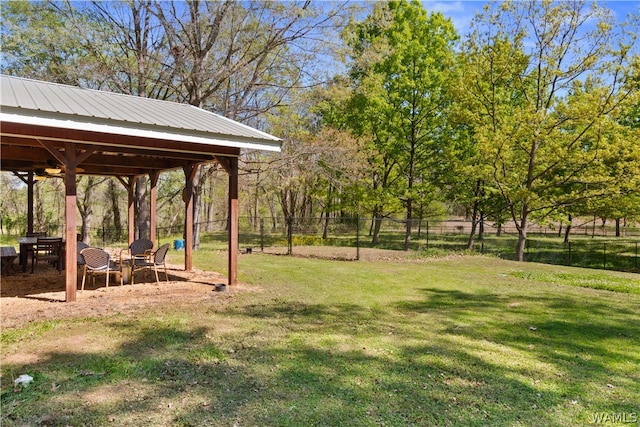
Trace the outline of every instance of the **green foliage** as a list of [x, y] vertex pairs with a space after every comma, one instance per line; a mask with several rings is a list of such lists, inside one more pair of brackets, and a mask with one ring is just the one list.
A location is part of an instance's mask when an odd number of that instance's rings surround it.
[[461, 57], [463, 70], [459, 99], [464, 100], [466, 112], [459, 113], [471, 123], [471, 135], [477, 145], [477, 156], [471, 157], [475, 176], [500, 195], [519, 233], [517, 256], [521, 260], [529, 222], [533, 219], [541, 221], [559, 211], [571, 210], [570, 206], [579, 205], [617, 191], [625, 177], [606, 165], [619, 164], [627, 165], [627, 159], [620, 156], [617, 149], [628, 145], [631, 141], [617, 138], [624, 130], [617, 127], [615, 117], [626, 108], [632, 89], [620, 83], [633, 55], [627, 49], [618, 50], [610, 43], [613, 32], [611, 17], [606, 9], [595, 7], [589, 9], [578, 3], [532, 2], [506, 3], [490, 9], [476, 18], [474, 31], [465, 43]]
[[[292, 216], [375, 217], [427, 218], [432, 201], [445, 202], [458, 211], [504, 223], [512, 220], [521, 233], [517, 252], [522, 255], [530, 222], [555, 223], [581, 215], [634, 220], [640, 211], [640, 154], [638, 20], [635, 15], [624, 29], [605, 8], [581, 2], [528, 1], [491, 3], [472, 21], [470, 36], [460, 45], [451, 23], [439, 13], [428, 13], [419, 1], [395, 1], [370, 3], [188, 2], [177, 8], [173, 3], [137, 1], [123, 2], [4, 2], [2, 25], [3, 69], [5, 73], [162, 99], [191, 103], [271, 131], [284, 139], [282, 154], [242, 153], [240, 182], [241, 208], [255, 228], [260, 217]], [[225, 220], [227, 177], [211, 168], [203, 170], [197, 196], [196, 222], [211, 223]], [[159, 178], [159, 223], [169, 235], [185, 223], [181, 193], [185, 181], [182, 171], [172, 171]], [[36, 186], [36, 227], [59, 233], [62, 226], [62, 182], [49, 180]], [[24, 233], [26, 190], [3, 174], [1, 212], [3, 232]], [[81, 202], [81, 211], [94, 211], [94, 224], [116, 228], [117, 218], [125, 213], [98, 185], [94, 198]], [[347, 70], [343, 75], [322, 61], [337, 53], [343, 56]], [[126, 197], [119, 184], [113, 197]], [[341, 34], [343, 46], [332, 43]], [[348, 13], [355, 7], [367, 13]], [[377, 245], [378, 229], [371, 239]]]
[[453, 69], [453, 44], [457, 36], [451, 23], [438, 13], [428, 14], [419, 2], [396, 1], [387, 3], [377, 3], [370, 15], [344, 35], [353, 52], [349, 64], [353, 87], [353, 95], [348, 107], [348, 125], [354, 132], [370, 141], [370, 155], [368, 159], [373, 177], [368, 193], [370, 202], [366, 205], [376, 217], [397, 211], [399, 203], [404, 203], [408, 219], [412, 218], [414, 200], [427, 205], [435, 197], [434, 178], [443, 168], [442, 153], [443, 131], [446, 127], [446, 106], [449, 102], [445, 84]]
[[42, 2], [10, 1], [2, 3], [2, 37], [3, 73], [73, 85], [77, 85], [91, 77], [91, 73], [95, 68], [88, 51], [81, 42], [81, 34], [73, 24], [85, 25], [86, 21], [82, 23], [75, 23], [65, 19], [51, 2]]

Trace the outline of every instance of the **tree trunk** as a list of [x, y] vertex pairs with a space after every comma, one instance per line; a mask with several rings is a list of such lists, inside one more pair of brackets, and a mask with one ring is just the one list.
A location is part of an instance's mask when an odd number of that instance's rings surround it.
[[564, 243], [568, 243], [569, 241], [569, 237], [572, 226], [572, 215], [568, 215], [568, 223], [565, 230], [564, 239]]
[[475, 200], [473, 206], [473, 212], [471, 218], [471, 229], [469, 237], [467, 244], [467, 249], [471, 251], [474, 247], [476, 230], [478, 223], [478, 200]]
[[407, 208], [406, 229], [404, 245], [404, 251], [408, 251], [410, 248], [411, 237], [413, 221], [412, 216], [412, 200], [410, 197], [407, 201]]
[[469, 250], [473, 250], [475, 242], [475, 237], [478, 221], [477, 221], [475, 212], [473, 213], [471, 224], [471, 229], [467, 244], [467, 249]]
[[524, 255], [526, 244], [527, 237], [528, 219], [528, 210], [525, 204], [522, 209], [522, 213], [521, 218], [519, 223], [516, 223], [518, 231], [518, 239], [516, 247], [516, 254], [515, 259], [520, 262], [524, 261]]
[[254, 231], [258, 229], [259, 221], [258, 200], [259, 202], [260, 184], [261, 180], [260, 173], [260, 168], [258, 168], [255, 182], [255, 186], [253, 194], [253, 219], [252, 223]]
[[621, 228], [620, 230], [621, 222], [621, 218], [616, 218], [615, 221], [615, 235], [616, 237], [620, 237], [621, 235]]
[[202, 169], [200, 166], [196, 166], [198, 169], [196, 173], [194, 178], [193, 191], [193, 207], [194, 211], [193, 216], [193, 250], [199, 250], [200, 235], [201, 205], [203, 186], [201, 178], [202, 176]]
[[[472, 225], [470, 235], [467, 244], [467, 249], [471, 251], [474, 247], [475, 239], [475, 235], [479, 219], [478, 216], [479, 210], [480, 196], [484, 193], [482, 189], [483, 184], [482, 180], [478, 179], [475, 184], [474, 189], [474, 200], [471, 218]], [[467, 210], [467, 216], [468, 214], [468, 208]], [[480, 220], [482, 217], [480, 215]]]
[[111, 207], [113, 215], [112, 223], [114, 230], [114, 235], [113, 237], [115, 241], [120, 241], [123, 235], [123, 229], [119, 206], [119, 197], [118, 197], [116, 184], [114, 180], [110, 178], [108, 186], [108, 190], [109, 198], [111, 202]]
[[517, 240], [516, 251], [516, 260], [521, 262], [524, 261], [524, 253], [526, 242], [527, 237], [526, 234], [526, 230], [519, 230], [518, 241]]
[[374, 215], [373, 231], [372, 236], [372, 245], [376, 245], [379, 244], [379, 239], [382, 221], [382, 219], [377, 211]]
[[147, 181], [148, 181], [146, 176], [142, 176], [136, 179], [136, 204], [137, 222], [136, 239], [144, 238], [149, 239], [150, 237], [150, 207], [148, 198]]
[[87, 184], [84, 190], [83, 198], [77, 198], [77, 202], [81, 219], [81, 237], [82, 241], [90, 245], [91, 244], [90, 233], [93, 214], [93, 203], [94, 205], [93, 194], [94, 190], [97, 183], [95, 177], [89, 176], [87, 179]]
[[326, 203], [324, 211], [324, 215], [325, 215], [323, 228], [322, 239], [325, 240], [327, 239], [328, 235], [329, 217], [329, 213], [331, 209], [331, 203], [333, 196], [333, 185], [329, 184], [327, 197], [326, 199]]

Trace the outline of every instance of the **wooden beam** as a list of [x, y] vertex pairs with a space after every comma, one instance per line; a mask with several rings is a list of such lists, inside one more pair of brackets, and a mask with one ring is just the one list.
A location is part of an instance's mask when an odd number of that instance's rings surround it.
[[228, 158], [228, 165], [230, 170], [229, 177], [229, 225], [228, 252], [228, 286], [237, 285], [238, 255], [238, 249], [239, 241], [238, 237], [239, 231], [238, 218], [239, 220], [238, 191], [238, 158]]
[[217, 156], [215, 156], [216, 160], [221, 167], [225, 170], [227, 174], [231, 175], [232, 171], [232, 166], [231, 168], [229, 157]]
[[[68, 157], [64, 154], [53, 144], [47, 141], [36, 139], [50, 154], [54, 156], [59, 163], [64, 164], [68, 161]], [[70, 145], [75, 153], [75, 148], [72, 144]], [[65, 143], [65, 149], [66, 147], [68, 143]], [[74, 158], [74, 162], [76, 161]]]
[[[114, 134], [74, 129], [66, 129], [7, 122], [1, 122], [0, 131], [3, 137], [13, 137], [47, 139], [52, 141], [69, 142], [117, 147], [113, 151], [117, 151], [126, 146], [180, 152], [205, 153], [235, 156], [240, 154], [240, 148], [217, 145], [208, 145], [203, 148], [203, 144], [163, 139], [159, 139], [137, 136]], [[239, 142], [256, 142], [251, 138], [234, 137]]]

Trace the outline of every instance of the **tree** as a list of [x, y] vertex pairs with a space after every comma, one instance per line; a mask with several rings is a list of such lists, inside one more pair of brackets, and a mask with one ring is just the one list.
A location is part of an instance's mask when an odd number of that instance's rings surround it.
[[95, 199], [96, 201], [95, 193], [98, 186], [107, 180], [107, 178], [101, 178], [93, 176], [89, 176], [85, 177], [80, 177], [77, 184], [80, 195], [77, 199], [77, 206], [79, 210], [81, 221], [81, 240], [88, 244], [91, 244], [90, 237], [90, 232], [94, 217]]
[[[154, 2], [153, 9], [167, 36], [176, 76], [178, 101], [217, 111], [226, 117], [259, 127], [263, 127], [262, 117], [268, 112], [285, 104], [290, 91], [294, 88], [309, 84], [309, 76], [304, 71], [308, 63], [316, 57], [320, 44], [315, 41], [325, 26], [335, 25], [331, 22], [345, 11], [345, 4], [335, 3], [332, 8], [316, 7], [307, 1], [287, 3], [254, 1], [241, 3], [233, 1], [215, 2], [190, 1], [180, 7], [173, 3]], [[201, 205], [199, 201], [202, 191], [202, 178], [199, 171], [194, 180], [194, 223], [198, 225]], [[194, 244], [198, 246], [199, 234], [197, 227], [194, 231]]]
[[608, 138], [612, 118], [628, 101], [631, 89], [625, 86], [621, 79], [630, 60], [635, 38], [625, 37], [615, 46], [616, 36], [610, 12], [593, 4], [588, 9], [584, 2], [527, 1], [523, 2], [505, 2], [489, 7], [474, 20], [474, 27], [463, 47], [466, 74], [465, 87], [469, 104], [480, 107], [471, 116], [479, 152], [491, 170], [490, 183], [500, 194], [518, 233], [516, 259], [523, 260], [528, 228], [532, 219], [543, 220], [561, 208], [585, 199], [600, 197], [610, 181], [603, 175], [601, 165], [612, 158], [612, 140]]
[[[324, 71], [313, 66], [332, 49], [327, 33], [334, 31], [349, 14], [348, 2], [335, 2], [330, 5], [301, 2], [226, 1], [216, 2], [189, 1], [185, 2], [166, 2], [147, 0], [132, 0], [125, 2], [53, 2], [10, 6], [18, 11], [10, 22], [21, 22], [25, 16], [29, 18], [23, 27], [11, 27], [3, 20], [3, 41], [14, 41], [9, 53], [15, 60], [15, 74], [23, 75], [31, 70], [17, 59], [35, 56], [42, 59], [37, 77], [50, 81], [54, 64], [42, 44], [36, 46], [22, 42], [21, 33], [36, 34], [44, 28], [53, 28], [43, 42], [69, 39], [69, 45], [76, 49], [81, 49], [82, 55], [66, 55], [63, 62], [70, 70], [86, 70], [80, 64], [90, 64], [91, 70], [75, 80], [64, 82], [82, 86], [187, 103], [220, 113], [230, 118], [267, 130], [268, 114], [289, 103], [289, 94], [292, 88], [303, 88], [318, 84]], [[149, 213], [144, 202], [148, 185], [145, 179], [137, 179], [138, 231], [148, 228]], [[195, 186], [195, 225], [199, 223], [203, 179], [197, 174]], [[200, 240], [197, 227], [194, 234], [195, 245]], [[42, 22], [50, 17], [52, 24]]]
[[443, 138], [441, 133], [445, 128], [445, 111], [449, 101], [446, 89], [446, 81], [453, 71], [453, 44], [457, 37], [451, 22], [438, 13], [427, 14], [419, 2], [394, 1], [387, 3], [378, 3], [369, 17], [354, 29], [353, 56], [361, 56], [354, 62], [352, 73], [361, 102], [364, 106], [363, 113], [354, 115], [358, 122], [365, 122], [382, 155], [381, 170], [384, 178], [380, 181], [388, 189], [391, 182], [401, 178], [404, 182], [396, 196], [402, 200], [406, 209], [406, 221], [405, 250], [409, 249], [414, 208], [413, 204], [419, 197], [426, 203], [433, 192], [433, 178]]
[[[3, 73], [65, 84], [78, 85], [90, 76], [94, 70], [89, 53], [78, 40], [78, 32], [72, 23], [64, 19], [49, 2], [7, 2], [2, 4], [2, 37]], [[80, 24], [85, 30], [87, 22], [83, 20]]]

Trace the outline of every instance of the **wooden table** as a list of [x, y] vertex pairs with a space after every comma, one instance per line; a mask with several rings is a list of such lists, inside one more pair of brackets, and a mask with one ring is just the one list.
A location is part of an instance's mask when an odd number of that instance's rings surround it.
[[[19, 263], [23, 272], [26, 272], [28, 260], [28, 252], [33, 250], [37, 243], [39, 239], [47, 239], [47, 237], [21, 237], [17, 239], [20, 246], [19, 249]], [[64, 250], [66, 244], [63, 239], [61, 249]], [[64, 263], [64, 255], [62, 258]], [[55, 239], [55, 236], [50, 238]], [[64, 265], [62, 267], [64, 270]]]
[[121, 270], [118, 272], [122, 277], [122, 284], [129, 284], [131, 281], [132, 267], [133, 257], [125, 250], [121, 250], [118, 252], [114, 252], [110, 253], [111, 261]]
[[27, 265], [28, 259], [28, 252], [33, 249], [37, 242], [37, 237], [21, 237], [17, 239], [20, 246], [19, 249], [19, 263], [23, 272], [26, 272]]
[[13, 265], [14, 260], [18, 257], [14, 247], [10, 246], [4, 246], [0, 247], [1, 265], [1, 272], [2, 276], [10, 275], [15, 272]]

